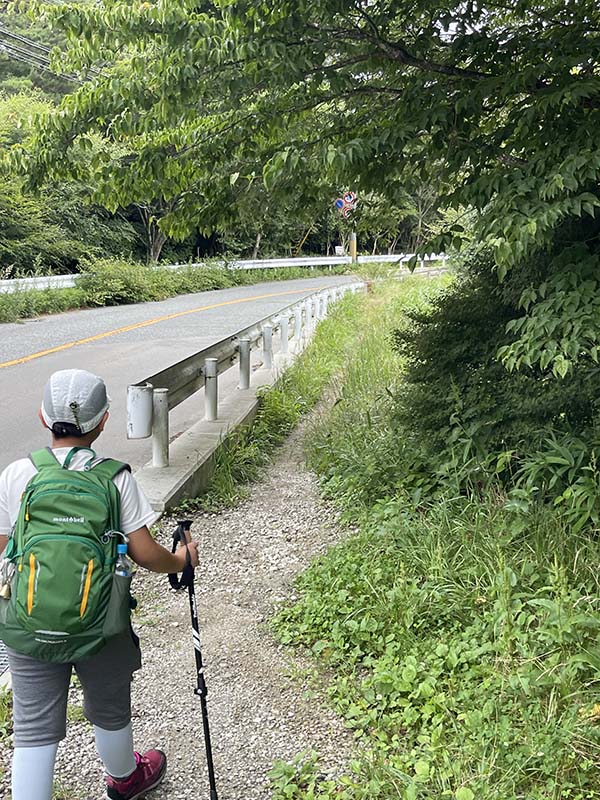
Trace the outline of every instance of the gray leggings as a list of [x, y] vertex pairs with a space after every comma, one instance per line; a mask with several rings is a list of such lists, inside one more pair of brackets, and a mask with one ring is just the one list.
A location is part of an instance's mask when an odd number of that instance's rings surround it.
[[73, 667], [82, 685], [84, 697], [84, 714], [91, 723], [106, 730], [121, 730], [131, 721], [131, 684], [133, 673], [142, 666], [138, 638], [131, 632], [114, 637], [100, 652], [88, 659], [74, 664], [59, 664], [39, 661], [11, 650], [8, 651], [13, 693], [14, 747], [37, 747], [56, 743], [65, 738], [68, 693]]

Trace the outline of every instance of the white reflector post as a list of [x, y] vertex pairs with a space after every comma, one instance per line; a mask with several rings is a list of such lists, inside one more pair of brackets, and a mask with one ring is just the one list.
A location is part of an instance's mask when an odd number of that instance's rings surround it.
[[150, 437], [152, 433], [153, 407], [153, 387], [147, 383], [142, 384], [129, 385], [127, 389], [127, 439], [142, 439]]

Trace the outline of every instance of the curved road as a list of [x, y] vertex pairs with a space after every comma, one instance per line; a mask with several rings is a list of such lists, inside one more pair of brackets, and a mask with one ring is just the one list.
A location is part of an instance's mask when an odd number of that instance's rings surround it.
[[[0, 471], [13, 460], [49, 443], [47, 432], [43, 431], [36, 416], [44, 384], [51, 373], [59, 369], [79, 367], [97, 373], [106, 380], [112, 400], [110, 420], [100, 442], [99, 451], [127, 461], [136, 469], [151, 458], [151, 440], [130, 441], [126, 440], [126, 387], [196, 352], [277, 311], [319, 289], [354, 281], [352, 276], [331, 276], [262, 284], [174, 297], [164, 301], [124, 306], [76, 311], [9, 324], [0, 324], [0, 391], [3, 398], [0, 420]], [[172, 439], [203, 415], [202, 399], [197, 394], [180, 405], [170, 416]]]

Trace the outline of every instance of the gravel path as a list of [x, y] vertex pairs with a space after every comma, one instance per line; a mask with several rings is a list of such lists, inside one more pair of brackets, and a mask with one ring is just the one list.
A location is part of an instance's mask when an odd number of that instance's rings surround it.
[[[293, 596], [292, 579], [313, 560], [343, 535], [332, 510], [319, 499], [314, 477], [306, 470], [302, 457], [302, 427], [289, 439], [262, 481], [253, 486], [249, 499], [235, 509], [219, 515], [195, 515], [192, 533], [200, 541], [201, 566], [197, 571], [197, 592], [209, 697], [209, 709], [219, 800], [266, 800], [271, 796], [266, 776], [275, 759], [290, 759], [300, 751], [314, 748], [321, 754], [324, 771], [334, 773], [343, 769], [351, 753], [353, 738], [319, 693], [311, 665], [276, 644], [266, 624], [276, 605]], [[209, 796], [199, 702], [194, 696], [195, 672], [187, 596], [169, 593], [164, 577], [139, 573], [136, 590], [141, 610], [135, 622], [143, 642], [144, 666], [134, 682], [133, 705], [136, 747], [141, 750], [160, 745], [169, 757], [169, 773], [162, 787], [150, 795], [155, 800], [196, 800]], [[98, 800], [102, 795], [102, 772], [95, 756], [90, 728], [85, 722], [71, 722], [67, 740], [60, 746], [57, 775], [65, 800]], [[78, 695], [74, 688], [72, 716], [77, 716]], [[165, 543], [173, 524], [165, 521]], [[0, 781], [0, 797], [6, 797], [6, 786]], [[5, 763], [6, 751], [0, 754]]]

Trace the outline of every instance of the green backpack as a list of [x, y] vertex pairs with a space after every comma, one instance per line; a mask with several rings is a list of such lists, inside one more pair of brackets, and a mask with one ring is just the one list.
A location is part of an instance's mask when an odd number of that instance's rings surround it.
[[0, 591], [0, 637], [8, 647], [39, 660], [64, 663], [85, 659], [101, 649], [108, 639], [128, 629], [130, 624], [130, 579], [114, 573], [118, 543], [126, 539], [120, 531], [120, 494], [112, 479], [128, 465], [109, 459], [94, 464], [94, 450], [83, 471], [68, 470], [75, 452], [89, 448], [72, 448], [62, 467], [48, 447], [29, 455], [38, 472], [30, 480], [22, 497], [18, 518], [8, 543], [0, 570], [3, 585]]

